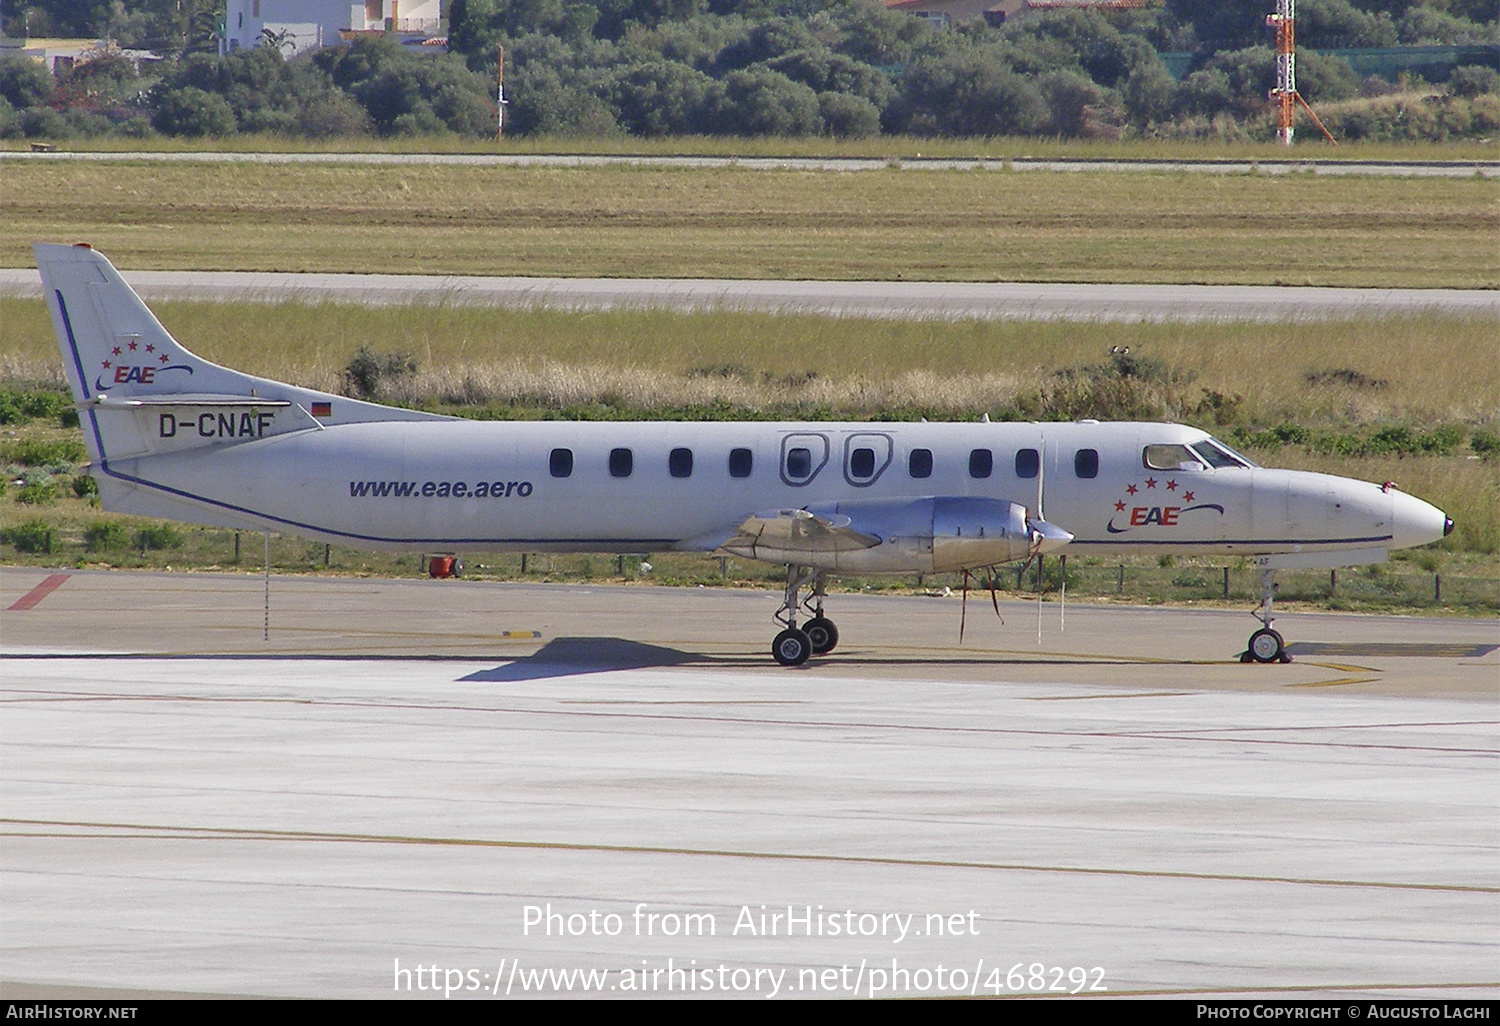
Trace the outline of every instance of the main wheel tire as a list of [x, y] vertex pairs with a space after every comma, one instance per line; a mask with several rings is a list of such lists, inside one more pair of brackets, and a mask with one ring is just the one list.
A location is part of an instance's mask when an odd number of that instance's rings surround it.
[[1270, 663], [1280, 661], [1284, 653], [1284, 641], [1281, 635], [1273, 629], [1263, 628], [1251, 635], [1247, 648], [1248, 652], [1255, 661], [1262, 663]]
[[782, 631], [773, 641], [772, 653], [777, 662], [783, 666], [798, 666], [804, 664], [812, 654], [812, 644], [807, 634], [800, 630], [793, 628]]
[[816, 617], [805, 622], [800, 629], [808, 636], [812, 649], [812, 654], [822, 655], [834, 651], [840, 637], [836, 626], [832, 620], [825, 617]]

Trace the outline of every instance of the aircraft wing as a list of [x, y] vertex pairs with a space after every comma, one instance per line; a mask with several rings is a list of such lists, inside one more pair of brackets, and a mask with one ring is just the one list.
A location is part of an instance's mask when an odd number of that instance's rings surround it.
[[751, 516], [740, 524], [735, 534], [721, 546], [723, 550], [750, 558], [777, 558], [772, 552], [796, 551], [811, 554], [831, 554], [872, 548], [883, 543], [881, 538], [855, 530], [850, 525], [850, 517], [838, 514], [816, 514], [805, 509], [782, 509], [773, 513]]

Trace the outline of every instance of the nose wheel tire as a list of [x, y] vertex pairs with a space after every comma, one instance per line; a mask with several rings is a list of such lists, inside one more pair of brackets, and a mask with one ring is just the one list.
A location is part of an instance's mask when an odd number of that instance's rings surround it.
[[812, 654], [822, 655], [833, 651], [839, 641], [839, 634], [837, 628], [831, 619], [819, 616], [809, 620], [802, 625], [801, 630], [807, 635], [811, 644]]
[[1247, 653], [1255, 662], [1268, 663], [1288, 660], [1285, 655], [1283, 637], [1276, 631], [1269, 628], [1262, 628], [1251, 635], [1247, 648]]
[[780, 632], [773, 641], [772, 655], [781, 666], [798, 666], [804, 664], [812, 654], [813, 644], [807, 633], [794, 627]]

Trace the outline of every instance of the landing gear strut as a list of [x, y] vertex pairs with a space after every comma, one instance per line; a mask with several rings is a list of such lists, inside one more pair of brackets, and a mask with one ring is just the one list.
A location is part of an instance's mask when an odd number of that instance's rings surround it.
[[1273, 569], [1262, 567], [1261, 572], [1261, 587], [1262, 601], [1261, 606], [1254, 614], [1263, 626], [1251, 635], [1246, 650], [1240, 657], [1240, 662], [1289, 663], [1293, 660], [1286, 652], [1283, 637], [1270, 626], [1274, 620], [1272, 610], [1275, 587]]
[[[772, 655], [782, 666], [795, 666], [804, 664], [812, 654], [822, 655], [832, 651], [837, 644], [839, 635], [835, 623], [823, 614], [823, 598], [826, 593], [824, 575], [819, 572], [793, 564], [788, 564], [783, 604], [774, 615], [775, 619], [785, 627], [775, 638], [772, 645]], [[799, 600], [800, 589], [810, 584], [812, 593], [809, 600], [813, 616], [799, 627], [797, 621], [798, 611], [802, 604]]]
[[801, 628], [810, 638], [814, 655], [823, 655], [833, 651], [839, 640], [838, 630], [833, 621], [824, 615], [823, 602], [826, 592], [825, 576], [819, 573], [813, 576], [813, 588], [811, 598], [813, 617], [805, 622]]

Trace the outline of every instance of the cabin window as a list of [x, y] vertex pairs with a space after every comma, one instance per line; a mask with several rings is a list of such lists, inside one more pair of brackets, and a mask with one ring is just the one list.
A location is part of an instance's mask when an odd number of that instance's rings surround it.
[[556, 448], [551, 451], [549, 463], [550, 475], [556, 478], [566, 478], [572, 475], [574, 463], [574, 455], [571, 449], [563, 448]]
[[1099, 465], [1099, 455], [1097, 450], [1091, 449], [1080, 449], [1075, 452], [1074, 466], [1076, 476], [1081, 479], [1092, 479], [1098, 477]]
[[861, 447], [851, 450], [849, 461], [850, 476], [857, 479], [868, 479], [873, 475], [875, 468], [875, 453], [873, 449], [865, 447]]
[[846, 480], [855, 487], [866, 487], [873, 484], [892, 462], [894, 451], [893, 439], [889, 434], [870, 432], [860, 432], [846, 437], [844, 445], [844, 472]]
[[1026, 448], [1017, 451], [1015, 458], [1015, 473], [1018, 478], [1029, 479], [1038, 477], [1040, 469], [1040, 458], [1038, 449]]
[[909, 475], [915, 479], [927, 478], [931, 476], [933, 468], [933, 457], [931, 449], [920, 448], [911, 450], [909, 457]]
[[682, 447], [672, 449], [669, 455], [669, 472], [673, 478], [686, 478], [691, 476], [693, 467], [693, 453], [691, 449]]
[[609, 462], [609, 471], [612, 477], [625, 478], [631, 476], [633, 469], [633, 451], [628, 448], [615, 448], [610, 451]]
[[982, 479], [991, 477], [993, 470], [993, 452], [988, 449], [973, 449], [969, 457], [969, 474], [971, 478]]
[[[797, 487], [805, 486], [815, 479], [829, 461], [830, 445], [827, 435], [809, 432], [800, 432], [783, 436], [781, 442], [780, 470], [783, 483]], [[857, 486], [869, 482], [850, 481]], [[847, 467], [848, 453], [846, 449], [844, 466]]]
[[753, 467], [753, 454], [750, 448], [735, 448], [730, 451], [728, 463], [730, 476], [734, 478], [748, 478], [751, 474]]

